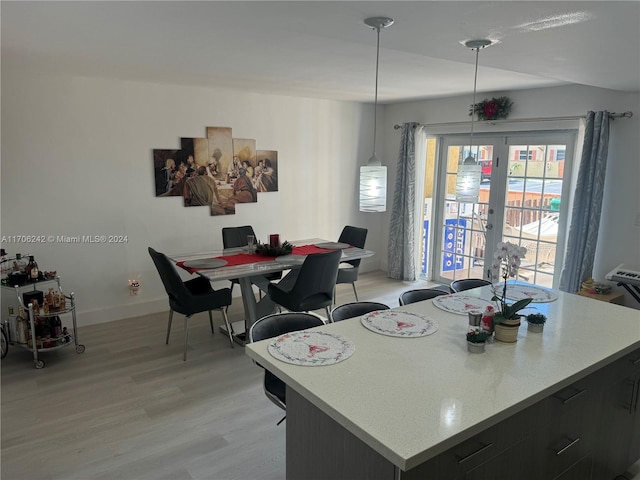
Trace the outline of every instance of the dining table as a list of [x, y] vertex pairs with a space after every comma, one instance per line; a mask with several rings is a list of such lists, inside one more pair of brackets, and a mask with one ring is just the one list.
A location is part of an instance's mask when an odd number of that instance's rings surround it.
[[[317, 238], [300, 240], [289, 241], [293, 246], [292, 254], [275, 257], [262, 255], [255, 252], [255, 248], [241, 247], [201, 252], [169, 254], [168, 257], [180, 268], [192, 274], [197, 274], [213, 282], [237, 279], [240, 285], [244, 311], [244, 322], [232, 322], [233, 338], [240, 345], [245, 345], [246, 335], [250, 328], [258, 319], [275, 312], [277, 306], [269, 297], [267, 292], [270, 281], [264, 275], [300, 268], [306, 255], [313, 253], [325, 253], [338, 248], [342, 250], [341, 263], [373, 256], [374, 251]], [[265, 293], [258, 301], [254, 292], [254, 286]]]
[[[245, 347], [246, 355], [286, 383], [286, 479], [405, 480], [423, 478], [478, 479], [514, 478], [543, 480], [559, 478], [563, 471], [574, 471], [561, 478], [603, 478], [589, 475], [591, 465], [607, 466], [606, 452], [610, 439], [622, 436], [619, 425], [610, 421], [617, 404], [608, 405], [605, 399], [619, 400], [611, 380], [640, 368], [640, 317], [636, 310], [526, 283], [510, 283], [507, 287], [508, 299], [533, 298], [524, 313], [544, 313], [548, 318], [543, 333], [531, 333], [523, 320], [514, 343], [489, 342], [484, 354], [469, 353], [465, 334], [471, 328], [469, 314], [492, 304], [493, 288], [486, 286], [331, 323], [302, 332], [251, 343]], [[637, 391], [633, 387], [620, 380], [620, 391]], [[614, 415], [627, 415], [632, 407], [627, 406]], [[636, 429], [633, 439], [640, 440], [640, 430]], [[622, 423], [631, 426], [629, 418]]]

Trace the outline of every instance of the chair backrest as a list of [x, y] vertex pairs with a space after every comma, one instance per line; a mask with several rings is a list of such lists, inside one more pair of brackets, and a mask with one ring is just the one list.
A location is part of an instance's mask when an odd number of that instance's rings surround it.
[[416, 289], [407, 291], [402, 293], [399, 298], [399, 303], [401, 306], [422, 301], [429, 299], [435, 298], [435, 297], [448, 294], [448, 292], [435, 288], [427, 288], [423, 289]]
[[277, 313], [265, 316], [255, 322], [249, 330], [249, 338], [250, 342], [256, 342], [264, 339], [276, 337], [285, 333], [302, 330], [322, 325], [324, 325], [323, 321], [320, 317], [307, 313], [285, 312], [283, 313]]
[[352, 302], [335, 307], [330, 313], [331, 320], [335, 322], [363, 315], [373, 311], [386, 310], [390, 308], [390, 307], [384, 304], [376, 302]]
[[187, 289], [171, 261], [162, 253], [155, 250], [152, 247], [148, 247], [148, 251], [155, 265], [165, 288], [166, 292], [171, 300], [183, 305], [187, 304], [190, 293], [188, 289]]
[[491, 285], [491, 282], [487, 280], [470, 278], [471, 279], [465, 279], [455, 280], [451, 283], [451, 287], [454, 292], [459, 292], [487, 285]]
[[[355, 247], [364, 248], [366, 241], [368, 229], [359, 227], [349, 226], [345, 226], [342, 231], [338, 240], [339, 242], [343, 243], [347, 243]], [[361, 261], [360, 259], [357, 260], [346, 262], [355, 267], [358, 267]]]
[[255, 233], [251, 225], [245, 225], [247, 226], [231, 227], [226, 227], [222, 228], [223, 248], [233, 248], [247, 246], [247, 235], [253, 235], [255, 239]]
[[342, 252], [341, 250], [335, 250], [327, 253], [309, 254], [305, 259], [301, 267], [294, 285], [289, 294], [294, 301], [302, 306], [307, 303], [310, 311], [320, 307], [312, 307], [317, 299], [327, 300], [332, 301], [334, 289], [336, 284], [338, 269]]

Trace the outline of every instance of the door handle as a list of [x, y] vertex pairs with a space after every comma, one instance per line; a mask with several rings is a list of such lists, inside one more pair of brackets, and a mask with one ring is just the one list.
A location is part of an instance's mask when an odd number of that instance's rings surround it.
[[492, 230], [493, 229], [493, 225], [491, 223], [487, 223], [485, 227], [487, 231], [488, 230]]

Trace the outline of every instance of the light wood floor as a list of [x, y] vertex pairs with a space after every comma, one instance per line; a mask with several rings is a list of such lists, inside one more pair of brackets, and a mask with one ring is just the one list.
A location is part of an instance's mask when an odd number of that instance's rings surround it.
[[[196, 316], [191, 320], [188, 362], [182, 362], [182, 316], [175, 317], [170, 345], [164, 345], [168, 314], [163, 313], [79, 328], [79, 339], [86, 347], [85, 354], [77, 355], [72, 347], [42, 355], [47, 365], [42, 371], [34, 369], [30, 352], [13, 347], [1, 364], [1, 479], [6, 480], [71, 479], [84, 480], [140, 479], [177, 480], [206, 479], [272, 480], [285, 478], [285, 424], [275, 426], [284, 414], [266, 398], [262, 390], [262, 370], [245, 356], [241, 347], [230, 348], [228, 341], [219, 331], [211, 335], [206, 314]], [[376, 300], [395, 308], [400, 292], [430, 285], [426, 282], [406, 283], [387, 279], [383, 271], [362, 274], [357, 284], [360, 300]], [[355, 301], [350, 285], [338, 285], [337, 304]], [[242, 320], [242, 302], [235, 298], [229, 311], [232, 322]], [[220, 314], [213, 317], [220, 323]]]
[[[263, 371], [254, 365], [239, 346], [231, 349], [228, 340], [218, 330], [211, 336], [206, 313], [191, 318], [188, 361], [182, 362], [182, 316], [175, 315], [170, 345], [164, 345], [168, 313], [162, 313], [79, 328], [79, 341], [87, 347], [80, 356], [71, 347], [41, 355], [47, 366], [40, 371], [33, 368], [31, 352], [11, 346], [8, 356], [2, 360], [1, 395], [1, 475], [3, 480], [72, 479], [84, 480], [131, 479], [263, 479], [284, 479], [285, 424], [275, 426], [284, 414], [264, 396], [261, 383]], [[376, 300], [393, 307], [398, 305], [398, 295], [407, 289], [427, 286], [427, 282], [407, 283], [387, 279], [383, 272], [362, 273], [357, 285], [360, 300]], [[337, 304], [355, 301], [351, 285], [337, 285]], [[237, 297], [229, 310], [230, 320], [239, 321], [243, 318], [241, 300]], [[214, 321], [221, 322], [220, 314], [214, 313]]]

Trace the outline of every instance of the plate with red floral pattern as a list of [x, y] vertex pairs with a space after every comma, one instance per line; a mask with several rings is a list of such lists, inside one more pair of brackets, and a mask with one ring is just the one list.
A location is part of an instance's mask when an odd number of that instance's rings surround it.
[[489, 300], [465, 294], [455, 293], [456, 294], [443, 295], [433, 298], [432, 302], [437, 307], [448, 312], [464, 315], [473, 310], [485, 311], [487, 306], [491, 306], [495, 308], [495, 304]]
[[[552, 302], [558, 299], [558, 295], [554, 292], [552, 290], [528, 284], [513, 284], [507, 283], [506, 298], [512, 300], [518, 300], [530, 298], [533, 303], [547, 303]], [[504, 283], [495, 284], [496, 291], [500, 293], [504, 287]]]
[[361, 322], [364, 327], [372, 331], [383, 335], [408, 338], [426, 336], [435, 333], [438, 329], [438, 323], [434, 320], [419, 314], [415, 313], [393, 310], [381, 310], [371, 312], [361, 317]]
[[284, 334], [277, 337], [268, 345], [268, 351], [275, 358], [287, 363], [303, 366], [318, 366], [331, 365], [347, 359], [352, 356], [355, 351], [354, 343], [341, 335], [320, 331], [303, 330]]

